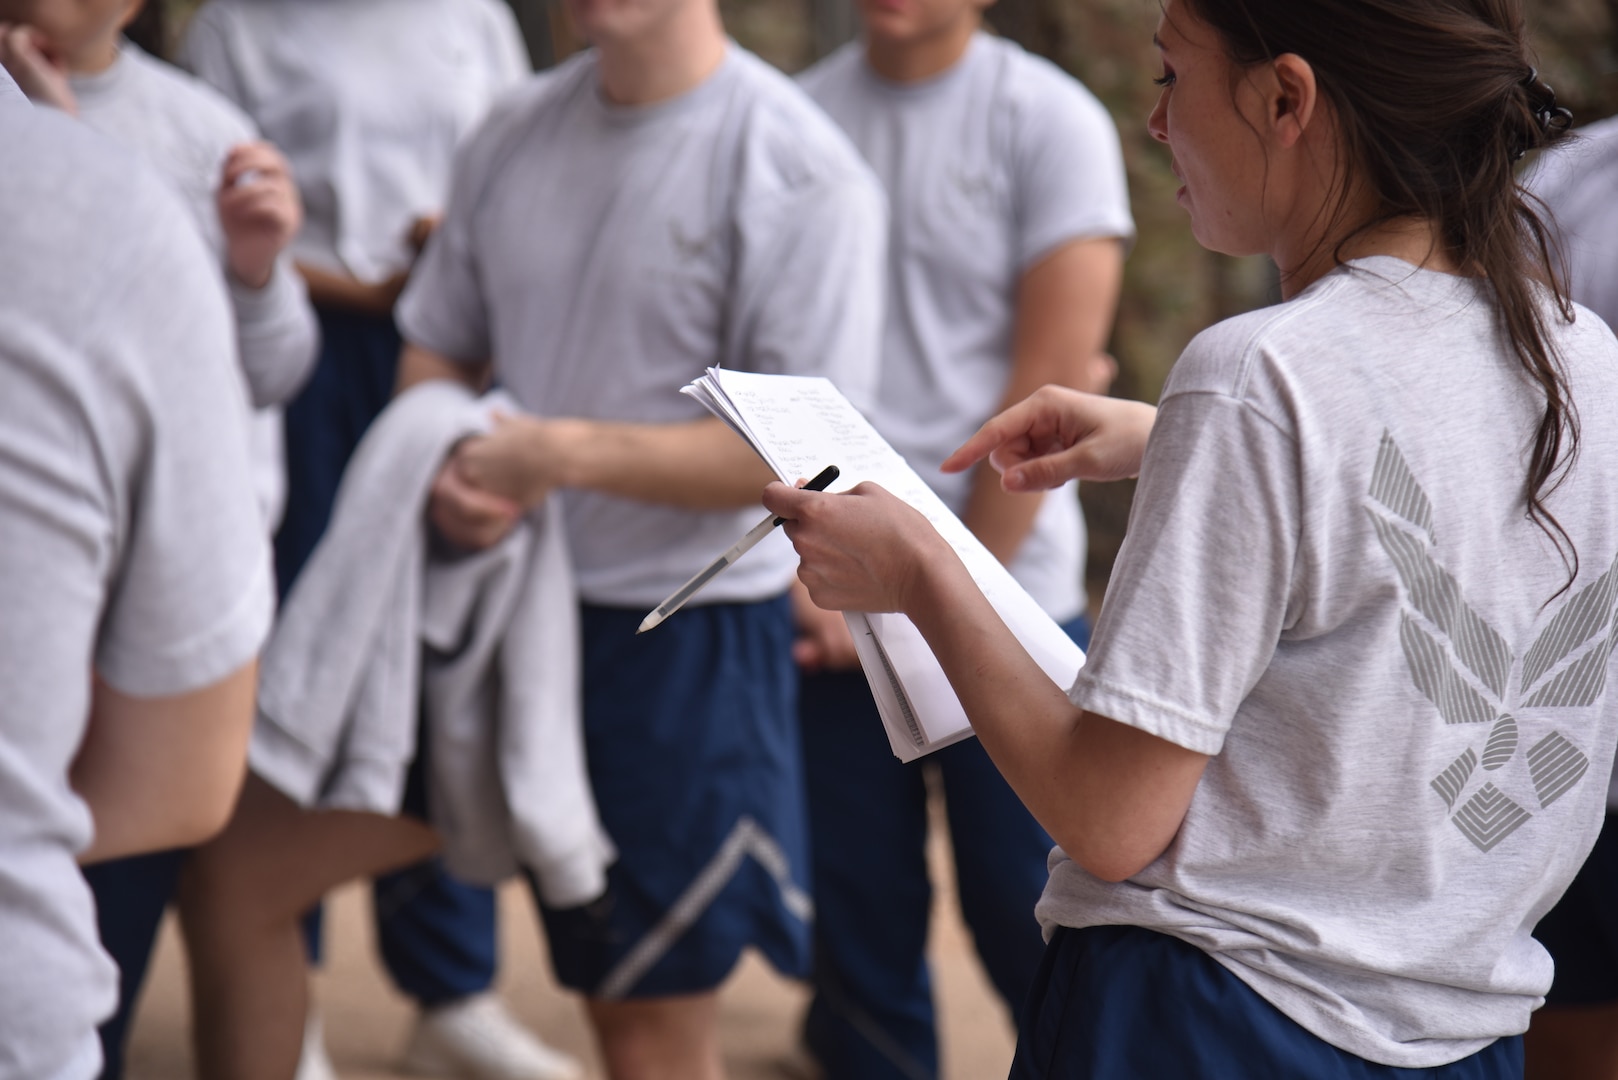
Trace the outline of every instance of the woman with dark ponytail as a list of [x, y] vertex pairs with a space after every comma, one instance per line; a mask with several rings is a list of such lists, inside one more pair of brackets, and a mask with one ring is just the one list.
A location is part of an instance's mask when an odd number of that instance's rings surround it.
[[1157, 35], [1165, 88], [1148, 126], [1169, 149], [1195, 236], [1216, 252], [1269, 255], [1279, 267], [1285, 302], [1211, 327], [1189, 344], [1156, 408], [1047, 388], [987, 423], [944, 467], [961, 470], [987, 457], [1009, 491], [1044, 490], [1066, 480], [1141, 476], [1130, 525], [1084, 666], [1066, 693], [1042, 675], [926, 520], [873, 484], [835, 496], [771, 485], [764, 505], [785, 518], [812, 598], [824, 608], [904, 612], [927, 638], [995, 764], [1059, 844], [1037, 914], [1049, 938], [1043, 969], [1023, 1013], [1014, 1078], [1428, 1077], [1443, 1080], [1522, 1076], [1521, 1033], [1551, 982], [1552, 962], [1530, 933], [1572, 878], [1598, 833], [1618, 731], [1618, 693], [1608, 694], [1618, 610], [1618, 427], [1580, 422], [1618, 409], [1618, 340], [1557, 284], [1542, 223], [1514, 179], [1518, 160], [1561, 136], [1570, 119], [1531, 65], [1518, 0], [1166, 0]]

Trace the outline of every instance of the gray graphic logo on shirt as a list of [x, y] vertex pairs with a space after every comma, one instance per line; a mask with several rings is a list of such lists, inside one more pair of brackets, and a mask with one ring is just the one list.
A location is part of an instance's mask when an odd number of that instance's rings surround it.
[[[1488, 852], [1532, 818], [1534, 812], [1501, 790], [1492, 778], [1519, 756], [1521, 729], [1510, 709], [1578, 708], [1594, 704], [1604, 693], [1609, 658], [1618, 639], [1618, 558], [1598, 581], [1569, 598], [1519, 660], [1499, 633], [1467, 604], [1458, 581], [1433, 558], [1436, 547], [1432, 506], [1391, 436], [1384, 432], [1374, 470], [1367, 510], [1380, 542], [1398, 571], [1411, 611], [1401, 612], [1400, 641], [1414, 683], [1435, 706], [1446, 725], [1490, 725], [1481, 746], [1469, 747], [1429, 784], [1447, 806], [1454, 824], [1481, 851]], [[1584, 778], [1590, 763], [1586, 753], [1555, 729], [1522, 752], [1538, 808], [1547, 808]], [[1508, 691], [1514, 666], [1518, 668], [1515, 694]]]

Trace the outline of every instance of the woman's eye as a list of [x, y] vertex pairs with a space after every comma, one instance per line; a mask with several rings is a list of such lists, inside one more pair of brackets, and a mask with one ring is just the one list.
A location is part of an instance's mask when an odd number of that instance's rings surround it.
[[1159, 87], [1165, 87], [1173, 85], [1175, 81], [1175, 76], [1173, 72], [1166, 72], [1163, 75], [1152, 79], [1152, 82]]

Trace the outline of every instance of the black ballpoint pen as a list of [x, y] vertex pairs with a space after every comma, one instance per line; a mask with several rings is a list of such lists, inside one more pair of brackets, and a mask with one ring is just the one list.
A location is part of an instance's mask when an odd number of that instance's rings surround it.
[[[677, 610], [718, 574], [737, 560], [785, 520], [771, 514], [750, 530], [729, 549], [700, 571], [648, 614], [637, 629], [637, 634], [652, 629]], [[835, 466], [828, 466], [803, 486], [806, 490], [822, 491], [838, 477], [840, 470]]]

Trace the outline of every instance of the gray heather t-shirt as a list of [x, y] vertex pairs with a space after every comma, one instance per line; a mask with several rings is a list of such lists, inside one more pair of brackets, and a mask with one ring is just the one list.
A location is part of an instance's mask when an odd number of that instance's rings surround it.
[[1435, 1067], [1524, 1029], [1552, 979], [1552, 961], [1529, 934], [1581, 865], [1603, 820], [1605, 782], [1618, 738], [1618, 696], [1608, 692], [1618, 580], [1618, 426], [1600, 421], [1618, 411], [1618, 341], [1588, 310], [1554, 331], [1583, 423], [1579, 460], [1548, 504], [1578, 550], [1579, 574], [1566, 591], [1567, 569], [1550, 538], [1526, 517], [1523, 495], [1529, 449], [1542, 406], [1498, 335], [1492, 306], [1475, 283], [1380, 256], [1341, 267], [1288, 303], [1221, 323], [1195, 338], [1172, 371], [1148, 448], [1128, 531], [1073, 698], [1082, 707], [1213, 757], [1170, 849], [1126, 883], [1106, 884], [1053, 851], [1051, 879], [1037, 911], [1045, 927], [1130, 924], [1162, 931], [1201, 947], [1288, 1016], [1328, 1042], [1380, 1064]]
[[[653, 424], [692, 421], [708, 414], [678, 389], [709, 366], [829, 377], [856, 403], [869, 402], [876, 375], [886, 223], [880, 188], [841, 133], [790, 80], [734, 45], [715, 74], [677, 99], [646, 107], [617, 107], [602, 100], [593, 52], [573, 58], [504, 101], [459, 157], [446, 220], [424, 253], [397, 310], [406, 339], [458, 361], [493, 360], [495, 376], [525, 408], [541, 416], [574, 416]], [[593, 603], [630, 607], [654, 606], [758, 521], [759, 509], [694, 512], [585, 491], [562, 495], [582, 597]], [[701, 602], [758, 600], [784, 590], [796, 564], [790, 545], [777, 535], [704, 589]]]
[[[850, 43], [799, 77], [805, 89], [849, 135], [889, 192], [892, 219], [881, 379], [872, 421], [958, 515], [965, 510], [971, 474], [945, 475], [937, 468], [998, 406], [1009, 380], [1018, 283], [1026, 270], [1069, 241], [1102, 237], [1130, 238], [1134, 233], [1116, 127], [1102, 105], [1081, 85], [1052, 65], [1005, 40], [978, 34], [959, 63], [943, 74], [919, 84], [894, 84], [871, 71], [860, 43]], [[1064, 621], [1083, 612], [1084, 527], [1073, 489], [1048, 494], [1033, 528], [1011, 566], [1013, 574], [1053, 617]]]
[[214, 683], [250, 661], [267, 632], [273, 601], [268, 548], [251, 494], [246, 435], [247, 409], [238, 374], [219, 358], [231, 351], [231, 320], [218, 272], [168, 185], [137, 160], [54, 110], [17, 107], [0, 97], [0, 209], [6, 223], [0, 234], [0, 868], [0, 1080], [85, 1080], [101, 1071], [95, 1027], [115, 1005], [116, 971], [99, 944], [92, 899], [74, 860], [93, 836], [90, 814], [68, 786], [68, 770], [86, 730], [92, 670], [125, 694], [172, 696]]
[[[103, 72], [70, 79], [81, 120], [118, 143], [136, 151], [175, 185], [223, 272], [226, 244], [217, 209], [216, 193], [227, 154], [234, 146], [260, 138], [245, 115], [208, 86], [125, 40], [113, 65]], [[236, 351], [253, 402], [262, 409], [252, 420], [254, 483], [265, 519], [272, 525], [279, 520], [285, 487], [281, 413], [273, 407], [290, 400], [303, 385], [313, 367], [318, 347], [318, 332], [304, 286], [288, 255], [280, 258], [266, 286], [254, 290], [227, 277], [235, 324]]]
[[245, 110], [290, 159], [304, 200], [307, 221], [292, 247], [299, 260], [366, 281], [378, 282], [409, 266], [415, 253], [407, 237], [415, 218], [443, 210], [454, 152], [496, 99], [528, 75], [530, 66], [510, 5], [495, 0], [209, 0], [190, 22], [181, 55], [184, 65]]

